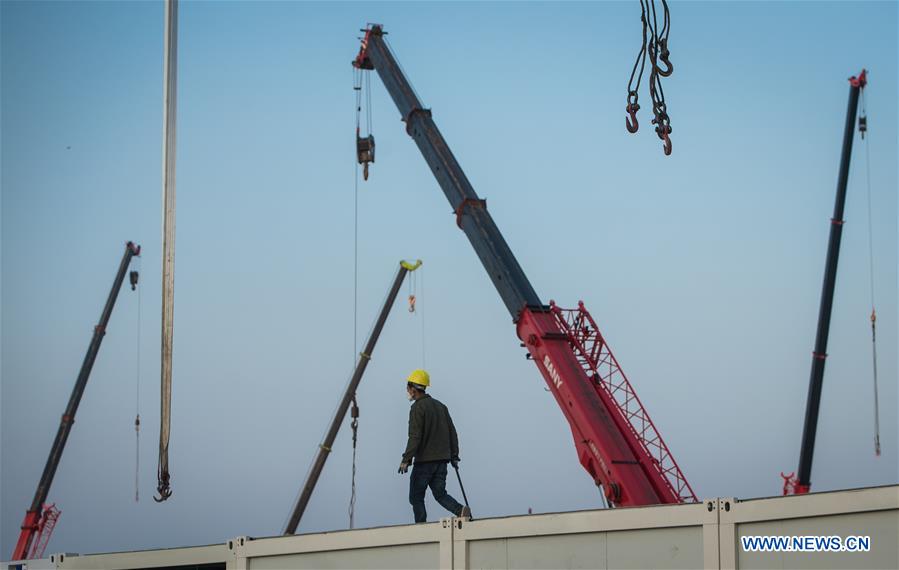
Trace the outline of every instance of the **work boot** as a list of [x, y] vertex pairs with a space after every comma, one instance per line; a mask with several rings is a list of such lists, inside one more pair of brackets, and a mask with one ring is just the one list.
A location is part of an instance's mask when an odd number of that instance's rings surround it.
[[467, 506], [463, 506], [458, 516], [461, 518], [471, 518], [471, 512], [469, 507]]

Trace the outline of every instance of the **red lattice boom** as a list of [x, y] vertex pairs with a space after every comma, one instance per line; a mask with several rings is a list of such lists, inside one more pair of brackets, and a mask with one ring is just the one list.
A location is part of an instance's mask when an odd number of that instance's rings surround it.
[[551, 308], [561, 331], [567, 335], [579, 363], [598, 391], [602, 390], [607, 397], [602, 399], [614, 403], [616, 410], [624, 419], [640, 450], [634, 449], [635, 455], [649, 458], [652, 466], [660, 474], [667, 487], [667, 492], [679, 502], [698, 502], [697, 498], [618, 363], [592, 317], [581, 301], [576, 309], [562, 309], [551, 302]]
[[36, 533], [36, 534], [28, 559], [32, 560], [41, 559], [48, 544], [61, 512], [54, 504], [45, 505]]

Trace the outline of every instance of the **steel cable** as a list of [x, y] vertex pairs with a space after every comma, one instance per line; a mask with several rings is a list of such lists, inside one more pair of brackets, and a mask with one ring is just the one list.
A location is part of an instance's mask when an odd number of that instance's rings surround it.
[[[135, 428], [136, 443], [135, 468], [135, 502], [139, 502], [139, 484], [140, 462], [140, 403], [141, 381], [141, 331], [142, 325], [141, 304], [141, 291], [142, 287], [138, 287], [136, 346], [136, 415], [134, 424]], [[141, 257], [137, 257], [136, 270], [139, 276], [142, 269], [140, 261]]]
[[[353, 307], [353, 368], [356, 364], [358, 345], [358, 209], [359, 187], [359, 166], [354, 161], [354, 261], [353, 278], [354, 284]], [[351, 493], [348, 510], [350, 530], [354, 527], [356, 492], [355, 478], [356, 474], [356, 451], [358, 420], [358, 409], [356, 401], [356, 395], [353, 394], [353, 406], [354, 416], [351, 422], [353, 433], [352, 443], [353, 449], [351, 483]], [[360, 122], [363, 81], [363, 71], [359, 70], [358, 81], [355, 86], [357, 99], [356, 112], [357, 136]], [[367, 124], [368, 134], [371, 134], [371, 127], [370, 110], [367, 110]], [[366, 92], [370, 94], [370, 81], [369, 79]]]
[[860, 132], [865, 144], [866, 177], [867, 197], [868, 230], [869, 262], [870, 296], [872, 309], [870, 317], [871, 326], [873, 379], [874, 413], [874, 437], [875, 455], [880, 457], [881, 453], [879, 426], [878, 377], [876, 342], [876, 328], [875, 287], [874, 283], [875, 275], [874, 264], [872, 200], [870, 166], [869, 135], [865, 136], [867, 132], [867, 120], [865, 90], [861, 89], [862, 111], [859, 120]]

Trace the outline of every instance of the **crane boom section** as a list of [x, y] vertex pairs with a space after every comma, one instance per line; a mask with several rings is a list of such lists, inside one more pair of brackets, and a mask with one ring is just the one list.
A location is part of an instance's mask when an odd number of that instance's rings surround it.
[[[533, 359], [571, 427], [580, 462], [613, 505], [628, 506], [696, 501], [696, 497], [614, 359], [586, 310], [582, 306], [573, 326], [566, 320], [565, 311], [541, 302], [486, 208], [485, 202], [478, 197], [435, 124], [428, 109], [424, 108], [384, 39], [381, 25], [371, 25], [366, 31], [360, 51], [353, 63], [356, 68], [376, 70], [406, 123], [407, 133], [413, 138], [456, 214], [457, 224], [466, 234], [517, 326], [517, 334]], [[613, 361], [614, 372], [602, 371]]]
[[850, 87], [834, 208], [831, 220], [818, 320], [808, 391], [806, 411], [801, 441], [800, 456], [796, 480], [785, 486], [785, 492], [791, 486], [797, 494], [808, 493], [811, 486], [811, 473], [824, 375], [831, 316], [837, 275], [845, 204], [855, 127], [860, 93], [867, 84], [866, 70], [863, 69], [860, 74], [849, 79]]
[[457, 222], [470, 241], [512, 317], [517, 319], [522, 308], [528, 305], [538, 306], [542, 303], [490, 215], [485, 204], [476, 193], [433, 120], [429, 109], [424, 108], [383, 38], [381, 26], [372, 26], [366, 33], [363, 48], [355, 63], [357, 67], [376, 70], [404, 120], [407, 132], [415, 141], [457, 216]]

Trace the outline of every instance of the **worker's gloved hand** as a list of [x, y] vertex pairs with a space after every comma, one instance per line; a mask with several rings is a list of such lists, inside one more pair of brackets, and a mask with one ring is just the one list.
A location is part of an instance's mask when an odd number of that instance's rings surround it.
[[403, 474], [407, 473], [409, 466], [409, 464], [404, 461], [400, 464], [398, 471], [399, 474]]
[[456, 457], [452, 458], [450, 463], [454, 469], [458, 469], [458, 466], [460, 459], [459, 457]]

